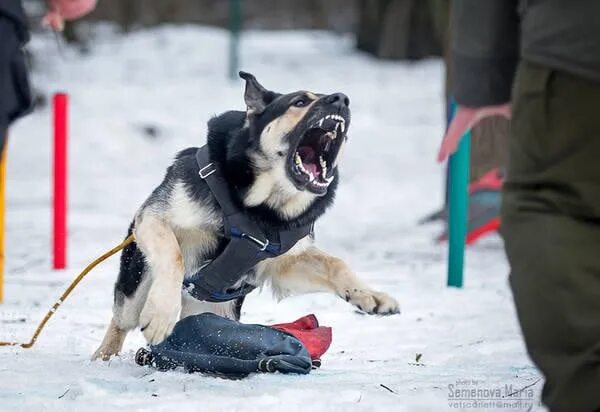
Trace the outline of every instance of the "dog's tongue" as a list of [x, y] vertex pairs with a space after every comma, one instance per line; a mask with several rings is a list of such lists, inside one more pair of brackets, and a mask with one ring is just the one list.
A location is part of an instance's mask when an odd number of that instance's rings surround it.
[[313, 163], [304, 163], [303, 161], [303, 165], [306, 170], [310, 172], [313, 176], [317, 176], [319, 175], [317, 165]]
[[317, 165], [314, 161], [315, 161], [315, 152], [313, 148], [309, 146], [303, 146], [298, 149], [298, 152], [302, 160], [304, 168], [314, 176], [318, 176], [319, 172]]

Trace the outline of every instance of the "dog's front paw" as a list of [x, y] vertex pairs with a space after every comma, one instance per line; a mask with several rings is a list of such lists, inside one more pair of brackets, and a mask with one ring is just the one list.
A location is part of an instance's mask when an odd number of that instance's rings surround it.
[[170, 335], [175, 325], [178, 320], [181, 309], [181, 298], [180, 291], [177, 289], [169, 293], [165, 293], [165, 289], [151, 288], [148, 297], [140, 315], [139, 324], [147, 342], [151, 344], [157, 344], [163, 341], [166, 337]]
[[95, 351], [90, 360], [95, 361], [99, 359], [103, 361], [108, 361], [113, 356], [118, 354], [118, 351], [114, 349], [109, 347], [105, 347], [103, 343], [96, 351]]
[[355, 306], [360, 310], [369, 314], [389, 315], [400, 313], [400, 308], [397, 300], [385, 293], [369, 290], [354, 289], [352, 290], [346, 291], [346, 301], [347, 301]]

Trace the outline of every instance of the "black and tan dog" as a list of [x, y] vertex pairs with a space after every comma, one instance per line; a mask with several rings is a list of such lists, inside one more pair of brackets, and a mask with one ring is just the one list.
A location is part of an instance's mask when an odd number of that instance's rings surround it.
[[[338, 179], [337, 159], [347, 139], [350, 116], [348, 96], [340, 93], [326, 95], [302, 91], [286, 94], [269, 91], [260, 85], [252, 75], [241, 72], [240, 76], [246, 80], [245, 99], [247, 111], [230, 111], [212, 119], [208, 125], [208, 145], [212, 159], [219, 167], [234, 198], [249, 218], [266, 228], [292, 228], [312, 223], [321, 216], [332, 203]], [[119, 352], [128, 331], [140, 326], [148, 343], [156, 344], [168, 336], [179, 319], [196, 313], [211, 312], [238, 320], [243, 298], [221, 303], [203, 301], [193, 298], [181, 287], [185, 280], [218, 254], [226, 240], [223, 234], [223, 215], [208, 186], [199, 176], [199, 167], [195, 157], [197, 148], [190, 148], [179, 153], [163, 180], [137, 212], [128, 233], [135, 233], [136, 241], [123, 251], [119, 276], [115, 286], [113, 316], [103, 341], [93, 357], [106, 359]], [[263, 260], [244, 276], [244, 282], [257, 286], [269, 283], [276, 297], [280, 299], [289, 295], [316, 292], [332, 292], [368, 314], [392, 314], [400, 312], [397, 301], [386, 294], [372, 289], [355, 276], [346, 263], [317, 249], [313, 244], [312, 236], [306, 236], [287, 252], [279, 256]]]

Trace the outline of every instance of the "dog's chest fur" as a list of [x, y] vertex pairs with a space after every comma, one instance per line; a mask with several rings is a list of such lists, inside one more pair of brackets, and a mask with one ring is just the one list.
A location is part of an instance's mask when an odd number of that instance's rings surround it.
[[222, 238], [222, 219], [220, 210], [210, 204], [194, 199], [190, 196], [185, 183], [178, 181], [173, 185], [168, 204], [168, 209], [165, 215], [178, 241], [184, 262], [185, 276], [190, 276], [198, 270], [206, 260], [212, 258], [216, 251]]

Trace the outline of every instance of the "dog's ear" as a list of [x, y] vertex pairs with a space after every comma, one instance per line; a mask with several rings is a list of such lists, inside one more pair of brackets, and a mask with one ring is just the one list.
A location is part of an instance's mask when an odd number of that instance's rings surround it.
[[270, 92], [261, 85], [252, 74], [246, 72], [240, 71], [239, 76], [246, 81], [244, 97], [248, 112], [254, 114], [258, 114], [262, 113], [267, 105], [272, 99], [273, 92]]

